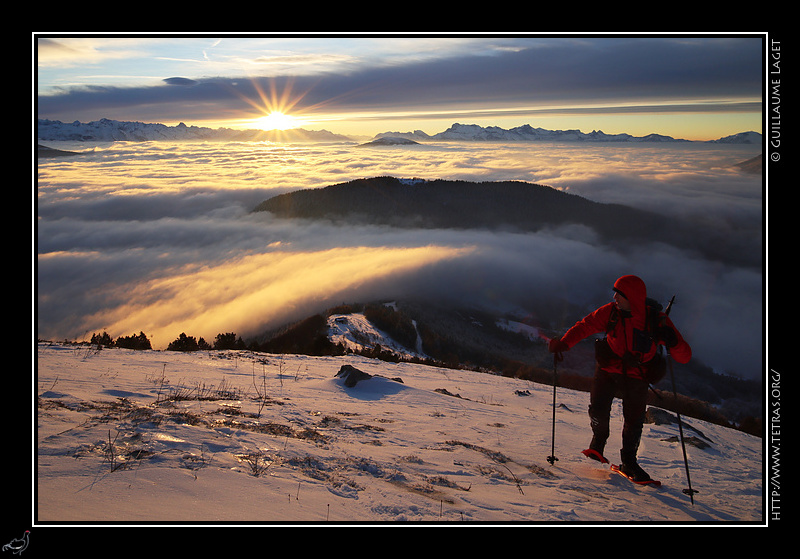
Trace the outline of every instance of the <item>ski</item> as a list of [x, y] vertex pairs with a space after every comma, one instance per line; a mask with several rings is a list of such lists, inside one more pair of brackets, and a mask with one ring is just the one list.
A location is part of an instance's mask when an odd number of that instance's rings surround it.
[[639, 485], [649, 485], [657, 487], [661, 486], [661, 482], [656, 480], [651, 479], [647, 480], [640, 480], [638, 481], [629, 476], [621, 471], [619, 466], [614, 464], [610, 464], [610, 470], [617, 473], [630, 481]]

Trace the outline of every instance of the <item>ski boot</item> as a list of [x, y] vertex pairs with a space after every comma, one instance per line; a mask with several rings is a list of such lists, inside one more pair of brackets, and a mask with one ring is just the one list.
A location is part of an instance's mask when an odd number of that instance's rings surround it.
[[619, 468], [620, 472], [631, 480], [637, 483], [644, 483], [652, 481], [651, 477], [635, 462], [633, 463], [622, 463]]

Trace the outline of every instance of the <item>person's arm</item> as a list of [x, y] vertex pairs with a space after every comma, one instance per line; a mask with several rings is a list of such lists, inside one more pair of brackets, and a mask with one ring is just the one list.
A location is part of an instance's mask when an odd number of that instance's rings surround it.
[[658, 328], [655, 333], [659, 342], [666, 346], [671, 356], [679, 363], [685, 364], [689, 362], [692, 356], [692, 351], [690, 346], [684, 339], [669, 317], [665, 316], [663, 325]]
[[588, 315], [581, 320], [577, 322], [558, 340], [553, 340], [555, 346], [558, 348], [557, 351], [566, 351], [582, 340], [591, 335], [605, 331], [614, 303], [608, 303]]

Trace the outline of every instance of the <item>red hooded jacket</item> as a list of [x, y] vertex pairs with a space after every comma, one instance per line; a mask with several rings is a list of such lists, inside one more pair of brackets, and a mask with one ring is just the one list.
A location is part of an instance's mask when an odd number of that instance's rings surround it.
[[[630, 314], [617, 310], [614, 301], [599, 308], [578, 322], [564, 334], [560, 340], [570, 348], [586, 337], [607, 330], [612, 313], [616, 313], [617, 317], [612, 329], [607, 334], [606, 338], [611, 349], [620, 359], [614, 359], [602, 369], [612, 373], [623, 373], [621, 357], [627, 353], [632, 354], [636, 362], [644, 364], [651, 360], [656, 353], [660, 342], [656, 340], [651, 341], [646, 334], [646, 286], [638, 276], [626, 275], [618, 279], [614, 286], [615, 290], [621, 292], [630, 303]], [[661, 312], [659, 318], [662, 324], [670, 328], [675, 332], [677, 343], [669, 349], [671, 357], [680, 363], [687, 363], [691, 358], [691, 349], [665, 313]], [[639, 366], [626, 366], [625, 374], [637, 378], [644, 378], [644, 373]]]

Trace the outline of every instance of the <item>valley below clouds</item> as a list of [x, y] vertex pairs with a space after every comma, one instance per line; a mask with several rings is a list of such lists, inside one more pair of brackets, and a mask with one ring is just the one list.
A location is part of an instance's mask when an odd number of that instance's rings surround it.
[[[697, 358], [719, 371], [760, 379], [763, 359], [763, 188], [761, 175], [745, 174], [734, 165], [760, 154], [760, 146], [695, 143], [630, 145], [441, 143], [414, 146], [363, 148], [354, 144], [184, 143], [151, 142], [96, 145], [55, 142], [50, 147], [83, 152], [75, 157], [38, 159], [36, 297], [37, 337], [44, 339], [86, 339], [105, 330], [113, 337], [145, 332], [157, 349], [163, 349], [182, 332], [211, 341], [220, 332], [234, 332], [246, 338], [341, 303], [414, 297], [449, 303], [470, 304], [536, 316], [549, 328], [565, 330], [592, 309], [610, 300], [613, 281], [622, 274], [638, 274], [647, 282], [649, 294], [665, 302], [676, 294], [673, 320], [692, 345]], [[695, 222], [744, 256], [734, 262], [662, 243], [606, 245], [587, 227], [567, 226], [530, 233], [507, 230], [413, 229], [277, 218], [266, 212], [251, 212], [259, 203], [278, 194], [376, 176], [477, 181], [519, 180], [551, 186], [599, 202], [624, 204]]]

